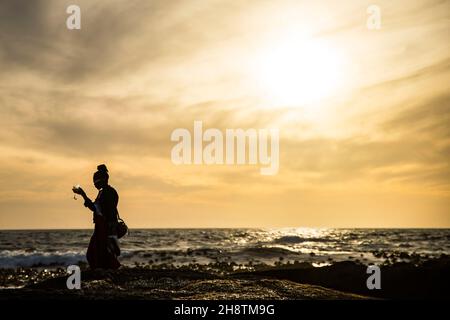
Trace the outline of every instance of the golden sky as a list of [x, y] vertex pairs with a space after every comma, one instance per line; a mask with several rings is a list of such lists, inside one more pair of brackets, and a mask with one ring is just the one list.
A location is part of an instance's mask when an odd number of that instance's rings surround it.
[[[93, 199], [96, 193], [92, 185], [92, 174], [99, 163], [106, 163], [110, 171], [110, 182], [120, 193], [119, 211], [131, 227], [450, 227], [450, 1], [391, 1], [209, 0], [169, 1], [5, 0], [0, 6], [0, 228], [92, 228], [91, 216], [79, 200], [72, 199], [71, 187], [79, 182]], [[258, 166], [176, 165], [171, 162], [171, 132], [178, 127], [192, 130], [194, 120], [202, 120], [204, 128], [280, 128], [280, 167], [277, 176], [260, 175]], [[81, 30], [67, 30], [66, 25], [66, 7], [74, 2], [81, 7]], [[367, 7], [375, 3], [381, 10], [381, 29], [367, 29]]]

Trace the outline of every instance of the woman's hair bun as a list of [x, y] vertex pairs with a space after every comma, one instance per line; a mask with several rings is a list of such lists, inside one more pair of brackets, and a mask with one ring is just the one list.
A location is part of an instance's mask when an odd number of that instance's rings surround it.
[[105, 164], [101, 164], [97, 166], [97, 169], [99, 172], [108, 173], [108, 170]]

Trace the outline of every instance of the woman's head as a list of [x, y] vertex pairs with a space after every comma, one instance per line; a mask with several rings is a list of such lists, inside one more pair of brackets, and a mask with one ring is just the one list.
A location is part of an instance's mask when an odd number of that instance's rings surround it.
[[107, 185], [108, 185], [108, 178], [109, 180], [108, 170], [106, 166], [107, 165], [102, 164], [97, 166], [97, 171], [94, 173], [93, 177], [93, 181], [96, 188], [100, 190], [101, 189]]

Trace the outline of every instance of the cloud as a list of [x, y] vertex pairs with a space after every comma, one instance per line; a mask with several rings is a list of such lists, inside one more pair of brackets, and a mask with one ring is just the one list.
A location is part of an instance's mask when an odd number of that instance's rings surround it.
[[53, 1], [37, 0], [32, 2], [21, 0], [13, 1], [6, 0], [0, 4], [0, 38], [5, 45], [0, 52], [0, 62], [2, 67], [10, 71], [24, 70], [35, 73], [47, 79], [72, 84], [82, 81], [92, 84], [100, 79], [108, 79], [137, 71], [141, 67], [151, 63], [155, 64], [164, 59], [175, 58], [179, 50], [186, 54], [194, 48], [196, 40], [188, 21], [195, 12], [189, 3], [180, 3], [137, 1], [106, 1], [93, 3], [85, 0], [77, 2], [81, 9], [82, 25], [81, 30], [68, 30], [64, 24], [68, 16], [65, 9], [73, 2], [69, 1]]
[[303, 179], [313, 184], [337, 184], [355, 180], [379, 183], [397, 182], [407, 186], [414, 187], [425, 192], [431, 189], [447, 193], [450, 186], [450, 131], [448, 126], [450, 113], [450, 96], [445, 94], [412, 105], [399, 111], [393, 111], [382, 122], [377, 129], [378, 134], [376, 138], [369, 135], [362, 134], [340, 139], [326, 138], [316, 138], [298, 141], [289, 139], [282, 142], [282, 150], [281, 163], [291, 171], [299, 172]]
[[[363, 202], [352, 208], [354, 197], [364, 190], [371, 194], [389, 193], [396, 205], [408, 212], [408, 199], [413, 196], [445, 221], [442, 203], [448, 203], [450, 164], [449, 128], [450, 102], [447, 85], [450, 74], [447, 1], [380, 2], [383, 18], [380, 32], [370, 32], [365, 28], [366, 4], [357, 1], [332, 4], [264, 0], [233, 2], [220, 0], [162, 1], [77, 1], [82, 11], [82, 30], [70, 31], [65, 28], [67, 0], [7, 0], [0, 2], [0, 148], [0, 203], [3, 217], [14, 220], [14, 212], [49, 209], [48, 201], [55, 201], [55, 208], [65, 208], [70, 197], [70, 185], [79, 181], [90, 186], [92, 173], [98, 163], [107, 163], [130, 211], [153, 206], [172, 212], [169, 220], [179, 220], [173, 212], [185, 210], [209, 212], [211, 206], [232, 211], [235, 218], [264, 211], [267, 225], [277, 223], [277, 213], [292, 224], [305, 221], [296, 215], [306, 207], [322, 216], [337, 203], [353, 212], [364, 209]], [[255, 57], [286, 31], [304, 32], [336, 46], [350, 61], [346, 70], [345, 89], [341, 96], [314, 105], [272, 106], [262, 98], [248, 69]], [[280, 171], [276, 177], [261, 177], [258, 166], [225, 167], [215, 166], [174, 166], [170, 160], [170, 134], [176, 127], [192, 130], [193, 120], [202, 120], [205, 128], [280, 128]], [[355, 217], [342, 214], [343, 220], [351, 221]], [[305, 214], [308, 221], [314, 221], [314, 214]], [[409, 194], [398, 201], [394, 197], [401, 194]]]

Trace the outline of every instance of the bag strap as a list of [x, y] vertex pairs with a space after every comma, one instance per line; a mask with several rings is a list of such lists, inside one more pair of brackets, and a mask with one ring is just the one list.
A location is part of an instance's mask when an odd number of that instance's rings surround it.
[[121, 218], [118, 210], [116, 210], [117, 212], [117, 216], [118, 220], [124, 221], [123, 220], [122, 218]]

